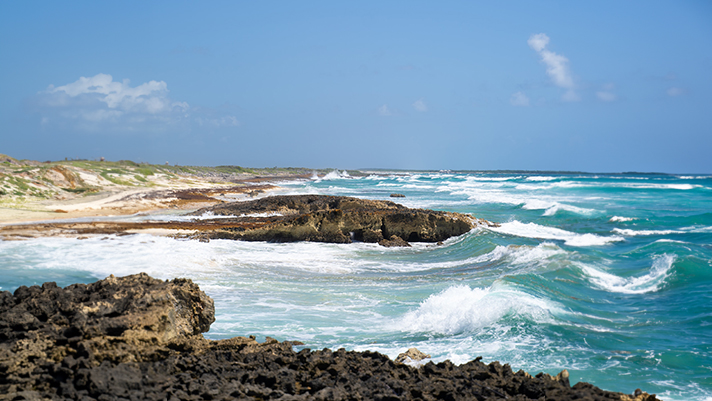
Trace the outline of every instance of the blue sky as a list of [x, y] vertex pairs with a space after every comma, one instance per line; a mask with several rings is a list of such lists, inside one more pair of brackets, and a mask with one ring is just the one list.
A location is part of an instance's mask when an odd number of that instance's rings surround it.
[[232, 2], [5, 2], [0, 2], [0, 153], [28, 159], [100, 158], [192, 165], [292, 166], [350, 168], [575, 170], [596, 172], [651, 171], [712, 174], [712, 3], [707, 1], [498, 2], [334, 1]]

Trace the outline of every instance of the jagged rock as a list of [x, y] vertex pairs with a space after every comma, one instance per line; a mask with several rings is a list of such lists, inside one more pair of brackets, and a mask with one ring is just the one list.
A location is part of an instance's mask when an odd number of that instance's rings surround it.
[[404, 242], [436, 242], [466, 233], [479, 224], [493, 224], [467, 215], [456, 213], [419, 209], [413, 209], [388, 201], [370, 200], [346, 197], [315, 195], [299, 195], [297, 196], [273, 196], [251, 201], [223, 204], [197, 210], [194, 214], [199, 215], [210, 213], [221, 216], [236, 216], [228, 219], [224, 218], [219, 219], [222, 227], [209, 232], [211, 238], [285, 242], [298, 241], [310, 241], [340, 243], [350, 243], [353, 239], [359, 241], [381, 243], [384, 238], [398, 237]]
[[411, 247], [411, 245], [406, 241], [399, 237], [397, 236], [393, 235], [388, 239], [383, 239], [377, 243], [380, 245], [386, 247]]
[[[293, 350], [297, 342], [281, 342], [269, 337], [261, 344], [252, 337], [238, 337], [217, 341], [206, 340], [200, 333], [207, 331], [214, 320], [214, 303], [190, 280], [159, 281], [142, 274], [120, 278], [111, 277], [89, 285], [77, 284], [61, 289], [53, 283], [19, 288], [13, 293], [0, 291], [0, 400], [127, 400], [281, 399], [286, 400], [429, 400], [442, 399], [459, 400], [512, 399], [657, 401], [656, 397], [638, 390], [631, 396], [602, 390], [585, 382], [569, 387], [565, 371], [554, 377], [544, 373], [533, 377], [522, 370], [514, 374], [510, 367], [496, 362], [484, 365], [479, 358], [458, 367], [449, 361], [437, 363], [430, 362], [418, 368], [394, 362], [384, 355], [369, 351]], [[411, 348], [408, 353], [417, 357], [422, 355]]]
[[397, 363], [418, 362], [426, 359], [431, 358], [431, 356], [420, 351], [416, 348], [409, 348], [406, 352], [399, 354], [396, 358], [394, 362]]
[[377, 243], [384, 239], [383, 236], [382, 231], [378, 230], [374, 230], [366, 229], [363, 232], [363, 242], [372, 243]]

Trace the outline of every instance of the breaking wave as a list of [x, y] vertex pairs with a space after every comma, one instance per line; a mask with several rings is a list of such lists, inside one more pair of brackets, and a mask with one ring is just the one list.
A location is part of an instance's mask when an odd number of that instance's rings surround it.
[[663, 254], [654, 259], [651, 269], [647, 274], [637, 277], [629, 277], [625, 278], [603, 271], [591, 266], [583, 264], [579, 264], [580, 268], [588, 277], [589, 281], [600, 288], [610, 292], [624, 293], [629, 294], [640, 294], [657, 291], [664, 285], [666, 277], [670, 276], [676, 255], [672, 254]]
[[551, 315], [560, 309], [555, 303], [537, 298], [515, 290], [504, 288], [496, 289], [496, 285], [486, 288], [471, 288], [466, 285], [458, 285], [450, 287], [439, 293], [432, 295], [425, 300], [414, 310], [407, 313], [397, 321], [397, 325], [402, 331], [417, 332], [427, 332], [448, 335], [470, 332], [475, 332], [499, 322], [507, 316], [515, 316], [542, 323], [551, 321]]
[[496, 232], [522, 237], [555, 240], [564, 240], [566, 245], [583, 247], [584, 246], [598, 246], [605, 245], [610, 243], [624, 240], [624, 238], [619, 236], [602, 236], [590, 233], [580, 234], [557, 228], [539, 225], [535, 223], [523, 223], [515, 220], [515, 221], [505, 223], [498, 227], [489, 229]]
[[625, 222], [630, 221], [637, 220], [637, 218], [627, 217], [618, 216], [614, 216], [609, 219], [610, 222]]

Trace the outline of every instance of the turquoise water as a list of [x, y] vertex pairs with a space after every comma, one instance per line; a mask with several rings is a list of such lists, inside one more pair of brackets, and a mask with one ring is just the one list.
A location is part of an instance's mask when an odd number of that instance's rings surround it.
[[[555, 374], [566, 367], [573, 382], [584, 380], [609, 390], [631, 393], [638, 386], [667, 400], [712, 399], [712, 176], [550, 174], [381, 174], [356, 179], [335, 172], [320, 180], [280, 183], [283, 193], [312, 193], [386, 199], [394, 191], [407, 196], [393, 199], [403, 205], [469, 213], [502, 224], [499, 228], [474, 230], [443, 245], [415, 244], [412, 248], [390, 249], [371, 244], [257, 243], [226, 241], [182, 241], [144, 235], [0, 242], [0, 289], [12, 291], [19, 286], [54, 281], [61, 285], [144, 271], [157, 278], [190, 277], [216, 301], [217, 319], [207, 336], [215, 339], [249, 334], [302, 341], [310, 348], [376, 350], [392, 357], [412, 346], [432, 355], [434, 361], [449, 359], [458, 364], [482, 355], [485, 361], [499, 360], [517, 369]], [[166, 220], [172, 216], [133, 216]]]

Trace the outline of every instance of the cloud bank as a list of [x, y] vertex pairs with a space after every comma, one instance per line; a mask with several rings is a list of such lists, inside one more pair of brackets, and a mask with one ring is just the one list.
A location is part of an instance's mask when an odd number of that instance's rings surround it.
[[568, 66], [569, 60], [564, 56], [558, 54], [546, 49], [550, 39], [547, 35], [543, 33], [531, 35], [527, 42], [529, 46], [539, 54], [543, 63], [546, 65], [546, 72], [556, 86], [567, 90], [561, 98], [566, 101], [577, 101], [581, 99], [575, 91], [575, 86], [573, 78]]
[[[132, 87], [129, 80], [125, 78], [122, 82], [114, 81], [111, 75], [101, 73], [91, 77], [80, 77], [77, 81], [56, 87], [52, 84], [44, 91], [38, 94], [37, 108], [42, 117], [42, 124], [57, 124], [90, 131], [163, 131], [169, 128], [188, 128], [192, 124], [204, 125], [207, 117], [200, 114], [199, 108], [193, 108], [187, 103], [170, 99], [166, 82], [154, 80]], [[218, 127], [227, 126], [235, 126], [239, 124], [235, 116], [221, 116], [217, 118], [210, 116], [211, 125]]]

